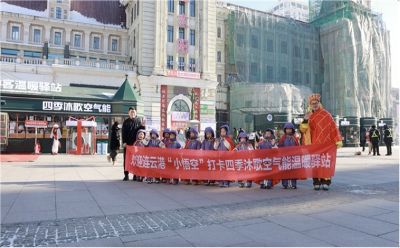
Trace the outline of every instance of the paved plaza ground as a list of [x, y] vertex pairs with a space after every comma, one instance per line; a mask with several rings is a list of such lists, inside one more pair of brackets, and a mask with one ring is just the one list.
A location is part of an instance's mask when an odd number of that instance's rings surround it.
[[34, 162], [1, 163], [1, 246], [172, 246], [243, 246], [372, 246], [399, 247], [399, 147], [393, 147], [393, 156], [384, 156], [386, 149], [381, 146], [381, 156], [368, 156], [365, 151], [360, 157], [353, 154], [360, 148], [339, 148], [335, 177], [329, 191], [313, 191], [312, 180], [298, 181], [298, 189], [283, 189], [279, 184], [271, 190], [261, 189], [256, 184], [251, 188], [239, 188], [237, 182], [228, 188], [185, 185], [147, 184], [134, 181], [123, 181], [122, 156], [118, 155], [118, 166], [107, 162], [105, 155], [84, 156], [64, 155], [42, 155]]

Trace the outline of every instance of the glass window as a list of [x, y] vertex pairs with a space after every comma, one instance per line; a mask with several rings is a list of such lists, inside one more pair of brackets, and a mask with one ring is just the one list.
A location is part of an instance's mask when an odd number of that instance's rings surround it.
[[301, 4], [297, 4], [297, 8], [302, 8], [302, 5]]
[[75, 34], [74, 45], [76, 47], [80, 47], [81, 45], [81, 35], [79, 34]]
[[116, 60], [110, 60], [109, 63], [111, 63], [115, 64], [116, 62]]
[[181, 39], [185, 39], [185, 37], [184, 28], [179, 28], [179, 38]]
[[93, 49], [100, 49], [100, 38], [98, 37], [94, 37], [93, 44]]
[[61, 45], [61, 32], [55, 32], [55, 36], [54, 43], [56, 45]]
[[287, 80], [287, 68], [285, 67], [281, 67], [281, 80]]
[[20, 51], [21, 50], [16, 50], [4, 48], [1, 48], [1, 53], [2, 55], [6, 55], [17, 56]]
[[54, 12], [54, 8], [52, 6], [51, 11], [52, 12]]
[[33, 41], [38, 43], [40, 42], [40, 38], [41, 30], [37, 29], [34, 29], [34, 34]]
[[62, 54], [49, 53], [48, 55], [48, 59], [50, 60], [54, 60], [56, 57], [59, 58], [64, 58], [64, 55]]
[[221, 51], [218, 51], [217, 54], [217, 62], [221, 62]]
[[190, 15], [191, 17], [195, 17], [195, 0], [190, 0]]
[[125, 64], [125, 61], [118, 61], [118, 64]]
[[52, 12], [51, 14], [51, 18], [54, 18], [54, 14]]
[[173, 26], [168, 26], [167, 31], [167, 36], [168, 42], [173, 42]]
[[273, 40], [269, 39], [267, 39], [267, 51], [269, 52], [273, 52]]
[[64, 14], [67, 14], [67, 10], [64, 10]]
[[237, 46], [244, 46], [244, 35], [239, 33], [237, 35]]
[[314, 81], [315, 79], [314, 84], [317, 85], [318, 85], [318, 75], [319, 74], [315, 73], [315, 77]]
[[108, 139], [108, 138], [109, 118], [107, 117], [101, 116], [103, 117], [96, 117], [95, 120], [97, 124], [96, 131], [96, 139]]
[[306, 76], [305, 81], [306, 84], [310, 84], [310, 73], [308, 72], [306, 72]]
[[57, 19], [61, 19], [62, 9], [60, 7], [56, 7], [56, 17]]
[[62, 3], [62, 0], [57, 0], [58, 3]]
[[217, 29], [217, 38], [221, 38], [221, 29], [219, 26]]
[[134, 5], [134, 12], [133, 10], [134, 15], [134, 19], [136, 19], [136, 5]]
[[287, 42], [286, 41], [282, 41], [281, 44], [281, 53], [287, 54]]
[[138, 0], [137, 3], [137, 16], [139, 16], [139, 2], [141, 1]]
[[186, 103], [186, 102], [182, 100], [178, 100], [174, 102], [171, 108], [171, 111], [184, 112], [189, 112], [189, 107]]
[[189, 67], [189, 71], [190, 71], [194, 72], [195, 70], [195, 59], [191, 59], [190, 57], [189, 61], [190, 65]]
[[15, 113], [10, 113], [9, 116], [9, 138], [25, 138], [26, 136], [26, 130], [27, 132], [25, 125], [26, 116], [25, 114]]
[[116, 39], [112, 39], [112, 51], [118, 51], [118, 40]]
[[133, 23], [133, 14], [134, 16], [133, 11], [134, 11], [132, 7], [131, 12], [131, 17], [130, 15], [131, 19], [131, 26]]
[[254, 48], [258, 48], [258, 36], [254, 35], [252, 35], [252, 47]]
[[359, 144], [359, 139], [360, 131], [359, 127], [346, 127], [346, 136], [345, 134], [346, 140], [346, 144]]
[[168, 0], [168, 12], [173, 13], [174, 11], [174, 0]]
[[257, 76], [258, 74], [258, 67], [257, 63], [251, 63], [251, 75], [253, 76]]
[[296, 84], [300, 84], [301, 82], [301, 72], [299, 71], [295, 71], [294, 78], [294, 83]]
[[267, 78], [269, 79], [273, 79], [273, 66], [267, 66]]
[[237, 66], [237, 72], [241, 75], [243, 75], [245, 70], [244, 65], [244, 63], [240, 61], [237, 61], [236, 68]]
[[179, 4], [179, 14], [185, 14], [185, 2], [184, 1], [180, 1]]
[[13, 26], [12, 27], [12, 40], [19, 40], [19, 27]]
[[300, 47], [298, 46], [294, 46], [294, 57], [299, 58], [300, 58]]
[[178, 70], [179, 70], [183, 71], [184, 69], [184, 57], [179, 57], [179, 61]]
[[296, 4], [293, 2], [291, 2], [291, 5], [294, 7], [296, 7]]
[[39, 58], [41, 58], [41, 52], [25, 51], [24, 52], [24, 57]]
[[313, 53], [314, 57], [313, 55], [314, 61], [315, 61], [319, 60], [318, 59], [317, 49], [316, 51], [315, 49]]
[[217, 82], [221, 83], [222, 81], [222, 76], [218, 74], [217, 77]]
[[167, 69], [173, 69], [173, 63], [172, 65], [173, 60], [173, 56], [167, 56]]
[[90, 57], [89, 60], [89, 61], [93, 61], [93, 62], [97, 61], [97, 58]]
[[195, 45], [195, 30], [192, 30], [191, 28], [190, 33], [190, 45]]
[[[84, 61], [86, 61], [86, 57], [81, 57], [80, 55], [79, 60]], [[75, 59], [78, 57], [76, 56], [70, 56], [70, 59]]]
[[305, 48], [305, 54], [304, 55], [305, 59], [309, 59], [309, 48]]

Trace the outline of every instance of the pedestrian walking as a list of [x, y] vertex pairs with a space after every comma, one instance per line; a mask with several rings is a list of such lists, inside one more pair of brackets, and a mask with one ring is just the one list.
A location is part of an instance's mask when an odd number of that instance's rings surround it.
[[360, 144], [363, 149], [362, 151], [364, 152], [365, 151], [365, 147], [367, 139], [367, 132], [366, 128], [363, 128], [360, 133]]
[[[126, 169], [125, 160], [126, 162], [126, 152], [129, 146], [132, 146], [136, 140], [137, 134], [140, 129], [145, 129], [146, 119], [142, 120], [136, 116], [136, 108], [134, 107], [130, 107], [128, 112], [129, 116], [130, 117], [125, 120], [124, 121], [122, 127], [122, 139], [124, 150], [124, 175], [125, 175], [123, 179], [125, 181], [129, 180], [129, 173]], [[133, 175], [133, 176], [133, 181], [137, 180], [135, 175]]]
[[[330, 113], [323, 108], [320, 102], [320, 94], [313, 94], [309, 96], [309, 104], [308, 111], [305, 115], [303, 121], [300, 125], [300, 129], [303, 133], [303, 145], [335, 144], [338, 150], [342, 146], [342, 142], [343, 138], [340, 133], [338, 128]], [[328, 190], [331, 183], [331, 178], [313, 178], [313, 184], [315, 190], [319, 190], [321, 185], [324, 190]]]
[[59, 140], [60, 139], [62, 138], [60, 129], [59, 128], [58, 124], [55, 124], [52, 129], [50, 136], [53, 140], [52, 145], [52, 155], [58, 155], [58, 149], [61, 148], [61, 144]]
[[384, 127], [384, 141], [386, 145], [387, 149], [387, 153], [386, 156], [388, 156], [392, 155], [392, 141], [393, 143], [392, 133], [388, 126], [386, 124]]
[[373, 156], [380, 156], [379, 149], [380, 134], [379, 130], [376, 129], [376, 125], [372, 125], [369, 134], [371, 142], [372, 142]]
[[111, 129], [111, 134], [110, 147], [111, 153], [107, 156], [108, 162], [110, 162], [112, 158], [113, 164], [114, 165], [116, 165], [116, 158], [120, 148], [120, 136], [119, 132], [120, 128], [118, 126], [119, 124], [116, 120], [113, 125]]

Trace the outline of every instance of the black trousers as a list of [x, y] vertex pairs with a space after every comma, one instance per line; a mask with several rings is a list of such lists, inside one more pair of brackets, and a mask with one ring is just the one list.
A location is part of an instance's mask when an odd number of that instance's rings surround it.
[[124, 157], [123, 162], [124, 174], [125, 176], [129, 175], [129, 173], [125, 168], [126, 154], [126, 150], [128, 149], [124, 148]]
[[116, 158], [119, 151], [119, 149], [111, 149], [110, 157], [112, 158], [112, 161], [116, 161]]
[[323, 178], [313, 178], [313, 184], [314, 186], [317, 185], [325, 184], [329, 186], [331, 183], [331, 179], [327, 179], [327, 180]]
[[378, 154], [378, 155], [380, 154], [379, 151], [379, 141], [372, 141], [373, 155]]
[[363, 152], [365, 150], [366, 140], [362, 140], [361, 139], [360, 144], [363, 149]]
[[387, 151], [387, 155], [392, 155], [392, 151], [391, 142], [386, 142]]

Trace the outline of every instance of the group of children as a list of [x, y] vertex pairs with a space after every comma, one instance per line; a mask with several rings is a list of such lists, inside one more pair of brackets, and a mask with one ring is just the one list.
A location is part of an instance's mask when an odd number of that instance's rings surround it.
[[[190, 135], [190, 139], [187, 140], [184, 149], [195, 150], [237, 151], [242, 150], [251, 150], [255, 149], [249, 142], [248, 136], [245, 132], [241, 132], [238, 137], [239, 142], [235, 147], [233, 142], [229, 135], [229, 125], [222, 125], [220, 131], [220, 137], [216, 139], [214, 131], [210, 126], [205, 129], [205, 138], [202, 143], [198, 138], [198, 133], [197, 128], [193, 127], [189, 129]], [[137, 140], [134, 144], [134, 146], [150, 147], [155, 147], [171, 149], [182, 149], [181, 144], [177, 141], [178, 131], [167, 128], [163, 130], [162, 140], [160, 140], [157, 130], [153, 129], [150, 133], [150, 140], [145, 139], [146, 134], [146, 130], [139, 130], [137, 134]], [[285, 124], [284, 129], [285, 134], [276, 145], [274, 131], [273, 129], [266, 129], [263, 139], [258, 145], [257, 149], [269, 149], [283, 147], [298, 146], [299, 142], [295, 136], [295, 129], [292, 123], [290, 122]], [[286, 189], [290, 187], [297, 190], [296, 179], [282, 179], [282, 187]], [[270, 189], [279, 181], [270, 180], [263, 180], [259, 182], [261, 189]], [[239, 187], [243, 188], [244, 187], [249, 188], [253, 185], [251, 180], [238, 180]], [[219, 187], [229, 187], [231, 181], [227, 180], [219, 180]], [[191, 183], [194, 185], [198, 185], [201, 181], [193, 179], [191, 181], [187, 179], [182, 179], [185, 183], [187, 185]], [[213, 186], [217, 182], [214, 180], [203, 180], [203, 185], [208, 186]], [[149, 184], [153, 182], [160, 183], [160, 178], [147, 178], [146, 180]], [[168, 184], [171, 184], [171, 179], [162, 177], [161, 182]], [[178, 184], [179, 179], [172, 179], [172, 184], [174, 185]], [[136, 177], [138, 181], [142, 181], [146, 179], [138, 175]], [[265, 185], [265, 181], [268, 183]]]

